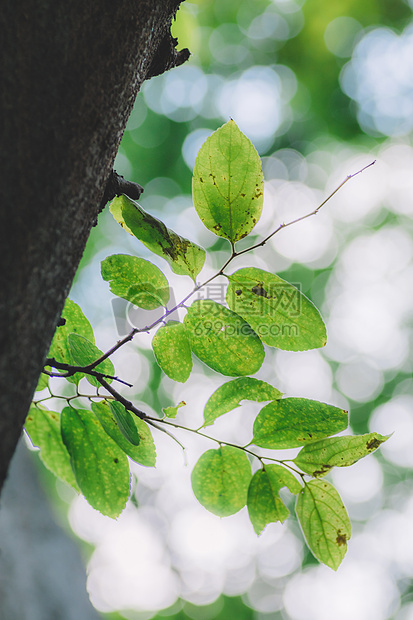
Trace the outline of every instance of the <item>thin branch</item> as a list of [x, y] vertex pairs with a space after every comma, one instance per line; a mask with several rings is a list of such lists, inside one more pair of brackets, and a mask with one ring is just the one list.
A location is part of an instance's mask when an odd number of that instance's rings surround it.
[[125, 408], [133, 413], [141, 419], [146, 421], [148, 416], [143, 412], [135, 407], [131, 402], [126, 399], [120, 394], [104, 379], [100, 377], [97, 377], [98, 380], [105, 389], [118, 401], [123, 404]]
[[[223, 444], [237, 448], [242, 450], [246, 452], [259, 459], [261, 458], [253, 452], [249, 450], [245, 447], [229, 442], [222, 440], [217, 439], [204, 433], [199, 431], [199, 429], [193, 429], [189, 427], [184, 426], [171, 421], [164, 419], [155, 420], [159, 423], [165, 424], [180, 429], [190, 432], [194, 433], [205, 438], [215, 442], [219, 444]], [[147, 421], [155, 419], [148, 416], [146, 420]]]
[[115, 376], [95, 371], [88, 366], [76, 366], [60, 362], [58, 362], [53, 358], [47, 358], [44, 365], [67, 371], [66, 373], [56, 373], [43, 369], [43, 373], [51, 377], [55, 377], [66, 378], [72, 376], [78, 372], [79, 372], [93, 376], [99, 380], [101, 378], [105, 378], [120, 382], [128, 387], [133, 387], [131, 384]]
[[235, 253], [235, 257], [239, 256], [248, 252], [254, 249], [264, 246], [272, 237], [283, 229], [304, 220], [317, 214], [320, 210], [342, 187], [351, 179], [360, 174], [367, 169], [376, 163], [376, 160], [373, 161], [355, 173], [348, 175], [332, 193], [313, 211], [305, 215], [293, 220], [289, 222], [280, 224], [277, 229], [276, 229], [263, 240], [245, 249]]

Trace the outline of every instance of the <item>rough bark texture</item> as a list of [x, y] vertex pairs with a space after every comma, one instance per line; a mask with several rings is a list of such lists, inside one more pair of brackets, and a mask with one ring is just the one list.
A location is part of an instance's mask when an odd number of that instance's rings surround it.
[[96, 223], [99, 207], [126, 122], [141, 84], [147, 74], [175, 62], [169, 58], [164, 63], [156, 52], [162, 42], [161, 49], [180, 0], [106, 0], [57, 2], [53, 0], [3, 0], [0, 15], [0, 116], [2, 143], [0, 151], [1, 186], [0, 229], [1, 254], [0, 293], [0, 490], [3, 484], [9, 463], [16, 446], [38, 377], [64, 303], [92, 226]]

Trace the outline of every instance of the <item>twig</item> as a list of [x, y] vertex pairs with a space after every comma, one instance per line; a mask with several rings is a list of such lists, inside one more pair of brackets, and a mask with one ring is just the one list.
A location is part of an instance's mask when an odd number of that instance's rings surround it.
[[72, 376], [78, 372], [79, 372], [93, 376], [99, 380], [101, 378], [105, 378], [117, 381], [129, 387], [133, 387], [133, 385], [115, 376], [95, 371], [88, 366], [74, 366], [66, 363], [58, 362], [53, 358], [47, 358], [44, 365], [67, 371], [66, 373], [56, 373], [43, 369], [43, 373], [51, 377], [61, 377], [66, 378]]
[[102, 386], [118, 401], [123, 404], [125, 408], [133, 413], [141, 419], [146, 421], [147, 415], [143, 412], [135, 407], [131, 402], [126, 399], [120, 394], [108, 383], [102, 378], [97, 377]]
[[332, 193], [313, 211], [305, 215], [293, 220], [289, 222], [280, 224], [277, 229], [276, 229], [263, 240], [245, 249], [235, 253], [234, 257], [239, 256], [259, 247], [264, 246], [272, 237], [283, 229], [306, 219], [317, 214], [320, 210], [342, 187], [351, 179], [360, 174], [367, 169], [376, 163], [376, 159], [355, 173], [348, 175]]

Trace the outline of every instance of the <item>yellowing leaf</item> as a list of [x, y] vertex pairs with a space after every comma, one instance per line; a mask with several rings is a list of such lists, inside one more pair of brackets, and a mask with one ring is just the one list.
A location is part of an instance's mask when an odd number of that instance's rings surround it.
[[228, 516], [237, 512], [246, 504], [248, 488], [251, 478], [251, 466], [245, 452], [232, 446], [226, 446], [209, 450], [202, 455], [195, 466], [191, 477], [192, 487], [196, 498], [207, 510], [219, 516]]
[[126, 196], [122, 195], [112, 201], [111, 212], [117, 221], [129, 232], [142, 242], [149, 250], [167, 260], [174, 272], [179, 275], [188, 275], [194, 280], [203, 267], [205, 260], [205, 250], [199, 246], [184, 238], [166, 227], [165, 224], [145, 211], [140, 205]]
[[101, 271], [103, 279], [109, 282], [111, 292], [137, 306], [147, 310], [151, 310], [166, 305], [169, 299], [169, 287], [167, 279], [161, 271], [154, 265], [148, 261], [134, 256], [126, 255], [111, 255], [101, 262]]
[[38, 406], [32, 405], [25, 422], [25, 429], [31, 440], [33, 445], [40, 448], [40, 457], [45, 466], [60, 479], [67, 483], [79, 491], [70, 462], [70, 456], [63, 442], [60, 427], [60, 413], [49, 410], [39, 404]]
[[241, 377], [232, 380], [219, 387], [212, 395], [206, 404], [204, 411], [204, 427], [212, 424], [219, 417], [237, 407], [239, 407], [242, 400], [249, 400], [259, 402], [278, 399], [282, 397], [282, 393], [278, 389], [263, 381], [250, 377]]
[[200, 360], [216, 371], [228, 376], [242, 376], [256, 373], [262, 365], [264, 358], [264, 350], [261, 341], [248, 324], [239, 316], [225, 307], [211, 300], [197, 300], [190, 307], [183, 322], [189, 338], [192, 350]]
[[230, 120], [210, 136], [202, 146], [196, 158], [192, 185], [194, 206], [201, 220], [208, 229], [217, 235], [235, 242], [249, 234], [261, 216], [263, 201], [263, 177], [259, 155], [250, 141], [239, 129], [234, 121]]
[[387, 440], [390, 436], [383, 436], [375, 432], [362, 435], [331, 437], [305, 445], [294, 460], [294, 463], [304, 472], [316, 477], [320, 477], [326, 474], [334, 467], [345, 467], [353, 464], [362, 458], [379, 448], [381, 444]]
[[105, 515], [115, 518], [122, 512], [129, 496], [130, 484], [129, 464], [126, 455], [114, 441], [106, 434], [98, 420], [92, 411], [76, 409], [66, 406], [61, 413], [61, 430], [63, 441], [69, 453], [76, 480], [82, 493], [90, 505]]
[[264, 448], [280, 449], [297, 447], [337, 433], [348, 427], [348, 413], [344, 410], [321, 402], [300, 398], [286, 398], [271, 402], [261, 410], [254, 422], [253, 429], [253, 438], [251, 443]]
[[180, 408], [186, 405], [186, 401], [181, 401], [175, 406], [169, 406], [162, 409], [166, 417], [173, 418], [175, 418]]
[[[68, 298], [65, 303], [62, 313], [62, 317], [64, 321], [63, 325], [57, 327], [48, 355], [49, 358], [54, 358], [57, 362], [69, 364], [73, 364], [73, 360], [67, 339], [70, 333], [75, 333], [84, 337], [93, 343], [95, 342], [93, 330], [88, 320], [83, 313], [80, 307], [74, 302]], [[77, 384], [84, 374], [80, 373], [76, 373], [73, 377], [67, 377], [67, 381]]]
[[295, 477], [290, 472], [280, 465], [270, 464], [255, 472], [249, 487], [247, 505], [250, 519], [256, 533], [260, 534], [268, 523], [280, 521], [282, 523], [291, 514], [279, 496], [279, 492], [281, 488], [286, 487], [294, 494], [298, 493], [301, 489], [301, 485]]
[[303, 487], [298, 497], [296, 507], [296, 513], [308, 545], [315, 557], [320, 561], [334, 570], [338, 568], [344, 557], [347, 550], [347, 542], [351, 536], [351, 524], [345, 507], [336, 489], [329, 483], [324, 480], [312, 480]]
[[229, 307], [244, 318], [251, 326], [265, 344], [284, 350], [299, 351], [323, 347], [327, 340], [325, 325], [316, 307], [295, 287], [273, 274], [254, 267], [240, 269], [228, 277], [229, 282], [226, 298]]
[[190, 344], [188, 338], [187, 333], [182, 323], [170, 321], [165, 325], [159, 328], [152, 341], [152, 347], [157, 363], [168, 376], [175, 381], [184, 382], [189, 378], [192, 368], [192, 357]]

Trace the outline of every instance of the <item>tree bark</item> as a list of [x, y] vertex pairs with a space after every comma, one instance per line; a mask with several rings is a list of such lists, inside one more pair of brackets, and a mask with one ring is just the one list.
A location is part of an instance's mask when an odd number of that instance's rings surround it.
[[44, 0], [4, 0], [0, 14], [0, 117], [2, 141], [0, 152], [1, 185], [0, 232], [2, 263], [0, 281], [0, 490], [4, 482], [9, 464], [19, 438], [35, 387], [58, 320], [92, 226], [96, 223], [103, 195], [126, 123], [140, 86], [145, 78], [182, 61], [176, 58], [169, 33], [171, 21], [181, 0], [97, 0], [93, 2]]

